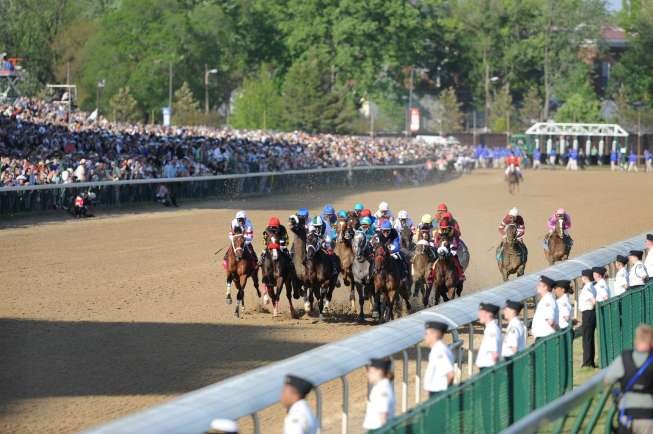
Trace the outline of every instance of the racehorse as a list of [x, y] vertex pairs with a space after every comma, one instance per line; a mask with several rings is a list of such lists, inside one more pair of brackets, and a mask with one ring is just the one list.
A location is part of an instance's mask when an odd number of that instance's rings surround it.
[[519, 191], [520, 178], [519, 175], [516, 170], [512, 169], [508, 174], [507, 180], [509, 191], [510, 194], [514, 194], [515, 192]]
[[504, 281], [508, 280], [510, 275], [516, 274], [518, 277], [524, 275], [525, 268], [527, 260], [527, 251], [526, 246], [517, 239], [517, 226], [513, 223], [506, 225], [505, 231], [506, 235], [504, 239], [497, 248], [496, 257], [500, 272]]
[[[294, 224], [290, 227], [295, 236], [294, 236], [291, 248], [292, 259], [294, 271], [293, 282], [293, 287], [296, 294], [305, 295], [305, 291], [309, 287], [308, 276], [305, 265], [306, 253], [306, 244], [307, 230], [305, 225]], [[305, 310], [308, 312], [311, 306], [305, 303]]]
[[415, 244], [413, 241], [413, 233], [411, 228], [407, 225], [402, 225], [399, 232], [400, 238], [400, 244], [402, 251], [407, 252], [412, 252], [415, 248]]
[[434, 297], [434, 302], [437, 306], [441, 297], [445, 302], [461, 295], [463, 288], [463, 283], [456, 269], [448, 240], [443, 239], [440, 244], [436, 252], [437, 257], [432, 267], [432, 274], [433, 284], [427, 288], [427, 292], [424, 296], [424, 301], [428, 302], [430, 298], [431, 287], [435, 292]]
[[273, 316], [278, 316], [278, 306], [282, 289], [285, 285], [286, 293], [288, 299], [292, 318], [296, 318], [296, 313], [293, 306], [292, 299], [292, 279], [293, 275], [292, 264], [289, 255], [285, 252], [281, 251], [281, 247], [276, 237], [272, 235], [267, 247], [267, 251], [264, 255], [262, 263], [262, 277], [261, 279], [264, 284], [266, 293], [269, 294], [273, 304]]
[[545, 256], [550, 265], [552, 265], [557, 262], [566, 260], [568, 259], [573, 242], [569, 236], [564, 233], [564, 217], [559, 217], [556, 222], [556, 227], [554, 233], [549, 236], [547, 243], [545, 246]]
[[377, 244], [374, 250], [374, 265], [373, 284], [375, 296], [375, 303], [381, 321], [384, 322], [394, 319], [394, 306], [400, 293], [405, 302], [409, 311], [410, 309], [410, 303], [406, 291], [402, 292], [401, 271], [401, 264], [391, 256], [387, 248], [381, 244]]
[[415, 252], [412, 258], [412, 273], [414, 285], [414, 289], [413, 296], [417, 297], [420, 293], [422, 296], [423, 307], [428, 307], [428, 299], [427, 292], [431, 291], [426, 289], [430, 285], [430, 280], [432, 265], [435, 259], [430, 245], [427, 240], [422, 239], [417, 242]]
[[352, 242], [352, 246], [354, 254], [354, 259], [352, 263], [352, 271], [353, 285], [358, 294], [359, 304], [359, 314], [358, 318], [359, 322], [364, 322], [364, 303], [368, 298], [372, 303], [373, 310], [372, 315], [373, 319], [378, 319], [379, 314], [373, 303], [374, 298], [373, 293], [373, 288], [371, 276], [371, 272], [372, 264], [369, 258], [368, 251], [368, 244], [366, 236], [363, 231], [356, 231]]
[[341, 264], [341, 272], [344, 285], [350, 286], [350, 300], [352, 311], [355, 311], [355, 296], [354, 292], [355, 288], [353, 283], [352, 268], [354, 257], [354, 253], [352, 247], [352, 239], [354, 235], [354, 227], [351, 218], [337, 220], [335, 227], [336, 233], [335, 254], [339, 257]]
[[231, 285], [234, 281], [237, 291], [237, 301], [234, 315], [240, 318], [241, 309], [244, 309], [244, 290], [246, 286], [247, 279], [251, 277], [259, 298], [261, 297], [255, 260], [250, 255], [247, 250], [244, 235], [240, 228], [235, 228], [232, 238], [231, 244], [228, 249], [226, 255], [226, 271], [227, 275], [226, 282], [227, 289], [226, 300], [227, 304], [231, 304], [232, 300], [231, 295]]
[[307, 236], [305, 265], [308, 279], [309, 289], [304, 297], [305, 305], [308, 304], [308, 312], [312, 311], [312, 305], [315, 297], [318, 299], [318, 308], [320, 320], [324, 319], [323, 314], [324, 308], [328, 306], [334, 289], [337, 276], [334, 279], [333, 263], [324, 250], [321, 245], [321, 240], [317, 234], [313, 233]]

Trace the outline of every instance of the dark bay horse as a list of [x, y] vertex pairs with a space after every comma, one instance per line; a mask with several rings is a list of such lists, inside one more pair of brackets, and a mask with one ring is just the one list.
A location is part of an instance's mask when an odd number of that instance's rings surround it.
[[[434, 302], [437, 306], [441, 297], [445, 302], [461, 295], [463, 288], [463, 283], [460, 279], [454, 263], [454, 259], [450, 251], [449, 243], [446, 239], [442, 240], [436, 251], [436, 259], [433, 265], [432, 272], [432, 277], [433, 281], [432, 288], [435, 292], [434, 296], [435, 298]], [[424, 298], [428, 303], [430, 296], [430, 287]]]
[[570, 237], [564, 233], [564, 217], [558, 217], [554, 233], [549, 236], [545, 251], [545, 256], [550, 265], [552, 265], [560, 261], [564, 261], [568, 259], [573, 241], [572, 241]]
[[272, 300], [273, 306], [273, 316], [278, 316], [278, 306], [282, 289], [285, 286], [286, 293], [289, 303], [292, 318], [296, 318], [296, 313], [293, 306], [292, 299], [292, 283], [293, 273], [292, 264], [289, 255], [281, 250], [279, 243], [275, 236], [271, 236], [262, 264], [262, 282], [264, 283], [266, 292]]
[[234, 282], [237, 290], [237, 301], [234, 315], [240, 318], [241, 311], [244, 307], [244, 291], [248, 277], [251, 277], [259, 298], [261, 297], [255, 260], [250, 255], [247, 250], [244, 235], [239, 228], [234, 231], [231, 244], [226, 255], [226, 269], [227, 279], [226, 277], [227, 291], [226, 300], [227, 304], [231, 304], [231, 283]]
[[307, 313], [311, 311], [315, 297], [318, 301], [318, 310], [320, 319], [324, 320], [323, 313], [325, 306], [325, 301], [327, 306], [331, 299], [337, 277], [334, 277], [333, 262], [321, 245], [321, 240], [317, 234], [312, 233], [307, 236], [305, 265], [306, 269], [309, 287], [304, 298], [309, 307]]
[[435, 260], [432, 248], [427, 240], [422, 239], [417, 242], [415, 251], [412, 260], [412, 273], [414, 285], [414, 291], [413, 296], [417, 297], [420, 293], [422, 296], [422, 302], [424, 307], [429, 307], [429, 297], [426, 293], [430, 293], [430, 287], [430, 278], [432, 269], [432, 265]]
[[343, 282], [345, 286], [350, 286], [350, 301], [352, 311], [355, 311], [355, 297], [354, 293], [355, 289], [353, 282], [352, 267], [354, 257], [354, 253], [352, 247], [352, 239], [354, 235], [354, 229], [353, 222], [350, 218], [346, 219], [339, 218], [335, 225], [336, 236], [335, 249], [335, 254], [339, 257], [341, 265], [341, 274], [343, 278]]
[[515, 169], [508, 174], [507, 180], [509, 191], [510, 194], [514, 194], [515, 192], [519, 191], [519, 187], [520, 181], [519, 175]]
[[364, 322], [364, 302], [369, 299], [372, 304], [372, 315], [374, 319], [378, 319], [379, 312], [374, 305], [374, 294], [371, 276], [372, 276], [372, 263], [369, 257], [369, 244], [366, 236], [363, 231], [356, 231], [352, 242], [352, 246], [354, 254], [354, 259], [352, 265], [352, 272], [353, 284], [358, 294], [359, 304], [359, 313], [358, 318], [359, 322]]
[[379, 313], [379, 317], [382, 322], [389, 321], [394, 319], [394, 307], [399, 295], [405, 300], [408, 310], [410, 310], [410, 305], [407, 293], [402, 293], [401, 280], [401, 265], [390, 254], [389, 250], [383, 245], [377, 243], [374, 249], [374, 265], [373, 284], [375, 296], [375, 304]]
[[506, 225], [505, 229], [506, 235], [504, 239], [497, 248], [496, 258], [500, 272], [504, 281], [508, 280], [510, 275], [514, 274], [523, 277], [527, 260], [527, 253], [526, 246], [517, 239], [517, 226], [513, 223]]
[[[291, 248], [292, 259], [295, 273], [293, 277], [293, 287], [296, 294], [305, 295], [306, 291], [309, 287], [308, 274], [305, 267], [307, 234], [307, 227], [303, 224], [291, 224], [290, 228], [294, 235]], [[306, 313], [310, 310], [310, 306], [306, 301], [305, 306]]]

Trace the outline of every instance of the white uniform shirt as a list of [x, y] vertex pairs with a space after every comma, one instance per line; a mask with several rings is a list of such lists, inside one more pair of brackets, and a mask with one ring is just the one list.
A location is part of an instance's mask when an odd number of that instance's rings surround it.
[[582, 312], [590, 310], [593, 310], [596, 302], [596, 292], [594, 286], [592, 282], [589, 282], [584, 285], [579, 294], [579, 310]]
[[617, 271], [614, 282], [614, 297], [625, 293], [629, 286], [628, 276], [628, 272], [625, 266]]
[[[244, 225], [244, 235], [246, 243], [251, 243], [253, 239], [253, 234], [254, 230], [253, 225], [249, 218], [246, 218]], [[233, 218], [231, 222], [231, 227], [230, 238], [231, 240], [233, 232], [237, 228], [241, 226], [237, 219]]]
[[569, 294], [565, 293], [560, 298], [556, 299], [556, 303], [558, 310], [558, 325], [561, 330], [569, 326], [571, 319], [572, 306], [569, 298]]
[[555, 324], [557, 324], [559, 314], [556, 302], [553, 297], [552, 293], [548, 292], [540, 299], [537, 305], [532, 322], [531, 332], [534, 337], [544, 337], [555, 333], [555, 329], [548, 323], [551, 321]]
[[645, 280], [648, 276], [646, 269], [644, 265], [641, 261], [637, 261], [630, 269], [629, 278], [630, 286], [636, 286], [643, 285]]
[[602, 279], [595, 281], [594, 286], [596, 297], [597, 302], [607, 301], [611, 296], [611, 292], [609, 287], [605, 279]]
[[[394, 222], [393, 226], [395, 230], [400, 233], [402, 229], [402, 225], [401, 220], [397, 218]], [[406, 226], [412, 230], [416, 229], [414, 223], [411, 218], [407, 218], [406, 221]]]
[[498, 362], [492, 357], [492, 353], [497, 353], [497, 359], [501, 352], [502, 345], [501, 344], [501, 330], [496, 319], [494, 319], [485, 325], [484, 333], [477, 356], [476, 365], [480, 368], [493, 366]]
[[501, 355], [504, 357], [509, 357], [513, 356], [518, 352], [524, 350], [526, 343], [526, 329], [520, 318], [516, 315], [508, 324], [505, 336], [503, 338]]
[[648, 276], [653, 276], [653, 248], [649, 248], [647, 252], [644, 264], [647, 272]]
[[454, 372], [454, 361], [453, 354], [445, 343], [440, 340], [434, 344], [430, 351], [428, 363], [424, 379], [424, 389], [429, 392], [438, 392], [447, 390], [448, 384], [447, 374]]
[[294, 403], [290, 408], [287, 415], [284, 420], [283, 434], [317, 434], [318, 425], [317, 421], [307, 401], [302, 399]]
[[363, 424], [363, 429], [369, 430], [378, 429], [386, 423], [379, 417], [383, 413], [387, 413], [387, 421], [394, 417], [395, 411], [395, 398], [392, 383], [387, 379], [383, 379], [372, 387], [370, 393]]

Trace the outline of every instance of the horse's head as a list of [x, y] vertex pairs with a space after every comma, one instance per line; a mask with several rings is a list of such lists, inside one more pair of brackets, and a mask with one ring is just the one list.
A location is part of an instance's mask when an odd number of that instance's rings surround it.
[[512, 223], [506, 225], [505, 231], [506, 233], [506, 241], [510, 243], [511, 244], [515, 242], [517, 238], [517, 228], [516, 224]]
[[245, 249], [244, 250], [245, 244], [245, 236], [241, 233], [234, 233], [232, 240], [232, 244], [234, 252], [236, 259], [240, 261], [242, 259]]
[[388, 254], [386, 247], [381, 244], [378, 244], [374, 249], [374, 257], [375, 267], [378, 271], [379, 270], [381, 269], [385, 261]]
[[438, 247], [437, 251], [438, 257], [442, 258], [446, 257], [450, 255], [450, 247], [449, 242], [445, 239], [443, 239]]
[[315, 233], [311, 233], [307, 235], [306, 246], [306, 256], [308, 260], [312, 259], [315, 255], [319, 249], [319, 236]]
[[350, 224], [348, 220], [343, 218], [339, 218], [336, 223], [335, 227], [336, 233], [336, 242], [342, 242], [351, 239], [351, 233]]
[[355, 231], [352, 244], [352, 248], [356, 257], [359, 258], [363, 256], [367, 245], [367, 239], [365, 233], [362, 231]]
[[564, 237], [564, 224], [565, 220], [564, 216], [559, 215], [557, 216], [556, 225], [556, 232], [559, 237], [562, 238]]

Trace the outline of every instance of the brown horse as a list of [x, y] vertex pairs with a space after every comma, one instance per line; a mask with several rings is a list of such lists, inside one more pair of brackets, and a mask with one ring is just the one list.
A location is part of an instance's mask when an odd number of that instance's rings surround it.
[[354, 259], [354, 253], [352, 247], [352, 239], [354, 235], [354, 223], [351, 218], [345, 219], [339, 218], [335, 225], [336, 234], [335, 251], [340, 260], [341, 266], [341, 274], [343, 278], [343, 282], [345, 286], [350, 286], [350, 301], [352, 312], [356, 310], [355, 299], [355, 288], [353, 280], [352, 267]]
[[288, 301], [292, 318], [296, 318], [296, 313], [292, 301], [292, 288], [293, 290], [292, 280], [294, 275], [291, 260], [287, 252], [281, 250], [280, 246], [275, 236], [271, 236], [267, 249], [262, 261], [262, 275], [261, 279], [265, 286], [265, 290], [272, 300], [273, 306], [273, 316], [278, 316], [278, 306], [282, 289], [285, 286]]
[[510, 195], [511, 194], [513, 194], [519, 190], [520, 179], [518, 174], [516, 170], [513, 170], [508, 174], [507, 179], [508, 187]]
[[510, 275], [515, 274], [519, 277], [524, 275], [525, 268], [527, 260], [527, 253], [526, 246], [517, 239], [517, 226], [514, 224], [508, 224], [505, 229], [506, 235], [504, 239], [497, 248], [496, 253], [496, 258], [500, 272], [504, 281], [508, 280]]
[[307, 236], [305, 265], [309, 287], [307, 291], [304, 299], [308, 306], [307, 314], [311, 311], [314, 298], [317, 298], [319, 315], [320, 320], [324, 319], [323, 314], [325, 306], [327, 306], [331, 299], [337, 277], [334, 277], [333, 262], [328, 256], [320, 244], [321, 240], [314, 232]]
[[572, 242], [569, 236], [564, 233], [564, 217], [559, 217], [556, 223], [556, 227], [554, 233], [550, 235], [547, 241], [545, 251], [545, 256], [550, 265], [552, 265], [557, 262], [567, 260], [569, 256]]
[[377, 244], [374, 250], [374, 269], [373, 282], [375, 302], [379, 316], [381, 322], [389, 321], [394, 319], [394, 307], [399, 295], [401, 295], [410, 311], [410, 305], [407, 293], [401, 291], [401, 265], [390, 254], [387, 248], [381, 244]]
[[427, 292], [423, 299], [428, 303], [430, 296], [431, 288], [435, 291], [434, 298], [434, 302], [437, 306], [441, 297], [445, 302], [461, 295], [463, 288], [463, 282], [457, 272], [456, 267], [453, 261], [455, 260], [450, 252], [450, 247], [448, 242], [445, 238], [441, 242], [436, 252], [437, 257], [432, 268], [432, 276], [433, 282], [432, 286], [427, 288]]
[[226, 255], [227, 291], [226, 300], [227, 304], [231, 304], [231, 283], [234, 282], [237, 290], [237, 301], [234, 315], [240, 318], [241, 309], [244, 309], [244, 291], [248, 277], [251, 277], [259, 298], [261, 297], [255, 260], [251, 257], [246, 245], [244, 234], [237, 229], [233, 235], [231, 245], [228, 250]]
[[435, 259], [432, 249], [427, 240], [423, 239], [418, 241], [412, 259], [412, 273], [414, 285], [414, 291], [413, 296], [417, 297], [420, 293], [422, 296], [423, 307], [428, 307], [427, 285], [429, 285], [432, 266]]

